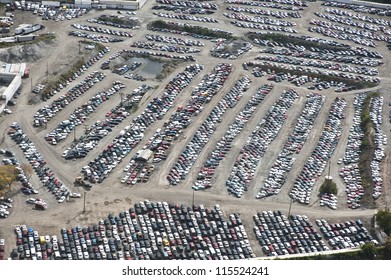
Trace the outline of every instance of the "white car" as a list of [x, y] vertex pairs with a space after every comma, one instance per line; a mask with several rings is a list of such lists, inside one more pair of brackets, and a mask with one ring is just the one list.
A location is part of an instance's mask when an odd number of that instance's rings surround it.
[[34, 198], [29, 198], [25, 201], [28, 203], [34, 204], [36, 201], [36, 199]]
[[9, 109], [5, 108], [4, 111], [6, 114], [12, 114], [12, 111]]
[[59, 200], [58, 199], [58, 203], [63, 203], [65, 201], [66, 197], [65, 196], [61, 196]]
[[81, 196], [81, 194], [79, 193], [72, 193], [71, 192], [70, 197], [75, 198], [80, 198]]

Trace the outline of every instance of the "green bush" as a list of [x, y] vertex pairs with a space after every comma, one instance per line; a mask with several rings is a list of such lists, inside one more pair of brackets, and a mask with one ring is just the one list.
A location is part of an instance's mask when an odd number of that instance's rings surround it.
[[338, 191], [336, 184], [337, 183], [335, 183], [331, 181], [325, 181], [321, 186], [319, 191], [322, 193], [332, 194], [336, 195]]
[[376, 215], [376, 219], [378, 224], [384, 232], [388, 235], [390, 235], [391, 233], [391, 213], [388, 209], [386, 210], [379, 210]]

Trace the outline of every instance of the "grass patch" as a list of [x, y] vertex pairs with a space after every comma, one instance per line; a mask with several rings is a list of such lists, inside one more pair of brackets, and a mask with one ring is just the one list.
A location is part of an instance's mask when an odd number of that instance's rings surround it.
[[363, 109], [361, 115], [361, 119], [360, 126], [363, 131], [364, 135], [360, 148], [359, 164], [358, 162], [360, 175], [362, 179], [362, 185], [364, 189], [364, 196], [361, 203], [367, 207], [374, 207], [374, 200], [372, 196], [373, 190], [373, 182], [370, 165], [374, 155], [375, 150], [374, 135], [374, 127], [372, 122], [370, 118], [370, 102], [373, 97], [377, 97], [380, 95], [377, 93], [369, 93], [365, 99], [363, 103]]
[[282, 67], [267, 65], [262, 65], [254, 64], [250, 62], [251, 63], [247, 63], [248, 66], [255, 66], [264, 71], [271, 71], [275, 73], [282, 73], [287, 74], [288, 72], [293, 75], [301, 76], [305, 75], [312, 78], [317, 78], [322, 81], [327, 81], [329, 82], [334, 81], [338, 83], [343, 82], [346, 86], [350, 87], [354, 87], [357, 89], [362, 89], [374, 87], [378, 85], [377, 83], [362, 81], [354, 80], [346, 78], [322, 74], [318, 74], [305, 71], [295, 70], [289, 70]]
[[276, 33], [262, 33], [250, 32], [245, 35], [251, 40], [254, 41], [254, 39], [263, 40], [267, 40], [286, 45], [288, 43], [304, 46], [306, 49], [310, 49], [311, 47], [320, 49], [325, 50], [342, 51], [346, 51], [351, 49], [349, 45], [342, 44], [339, 46], [333, 46], [325, 43], [306, 40], [306, 37], [299, 37], [295, 36]]
[[175, 30], [183, 32], [187, 32], [191, 34], [195, 34], [201, 36], [205, 36], [213, 38], [217, 38], [234, 39], [233, 35], [227, 32], [220, 30], [214, 30], [212, 29], [199, 26], [187, 24], [181, 25], [177, 25], [161, 20], [157, 20], [150, 22], [148, 25], [148, 29], [153, 28]]
[[46, 97], [50, 97], [51, 91], [56, 88], [59, 87], [60, 84], [65, 83], [72, 77], [74, 73], [78, 71], [83, 65], [85, 63], [84, 59], [80, 59], [74, 63], [70, 68], [69, 70], [60, 75], [60, 77], [55, 81], [48, 81], [44, 89], [42, 90], [41, 95], [41, 99], [45, 99]]

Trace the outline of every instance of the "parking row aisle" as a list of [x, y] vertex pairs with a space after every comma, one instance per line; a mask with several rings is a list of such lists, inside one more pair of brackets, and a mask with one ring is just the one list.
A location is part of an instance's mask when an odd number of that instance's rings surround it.
[[239, 198], [247, 191], [255, 175], [255, 173], [260, 161], [269, 145], [277, 136], [287, 117], [287, 113], [290, 108], [299, 95], [295, 90], [291, 89], [287, 90], [284, 90], [277, 102], [269, 109], [266, 117], [261, 120], [248, 139], [242, 149], [240, 154], [233, 167], [229, 177], [226, 182], [227, 189], [229, 193]]
[[171, 108], [175, 99], [180, 92], [191, 83], [192, 79], [203, 69], [203, 66], [198, 64], [188, 66], [168, 83], [162, 97], [155, 97], [142, 112], [129, 124], [128, 129], [116, 136], [112, 143], [107, 146], [108, 147], [86, 166], [81, 171], [89, 180], [91, 182], [102, 182], [107, 178], [109, 174], [122, 160], [144, 137], [144, 133], [149, 126], [157, 121], [162, 119]]
[[336, 147], [339, 141], [342, 131], [341, 123], [343, 118], [345, 118], [345, 113], [346, 103], [345, 99], [336, 97], [329, 112], [326, 123], [320, 136], [317, 145], [305, 163], [300, 174], [296, 179], [293, 187], [289, 194], [291, 198], [303, 204], [309, 204], [310, 202], [311, 194], [315, 183], [322, 174]]
[[293, 130], [291, 134], [287, 138], [273, 165], [270, 169], [266, 180], [260, 184], [259, 191], [256, 198], [261, 199], [273, 195], [278, 195], [286, 180], [286, 176], [292, 168], [297, 157], [293, 154], [299, 154], [306, 144], [306, 141], [313, 127], [313, 125], [325, 100], [325, 96], [315, 93], [311, 93], [306, 96], [304, 108], [296, 121], [292, 124]]
[[[252, 95], [243, 108], [239, 109], [234, 120], [230, 123], [225, 132], [216, 143], [210, 145], [204, 150], [205, 159], [197, 176], [192, 188], [195, 190], [203, 190], [218, 185], [216, 181], [217, 170], [221, 168], [221, 163], [227, 158], [233, 159], [235, 143], [240, 137], [245, 137], [242, 132], [244, 131], [251, 119], [254, 119], [254, 116], [258, 107], [273, 89], [273, 84], [266, 84], [260, 86]], [[205, 156], [207, 152], [209, 156]]]
[[[215, 131], [220, 127], [219, 124], [224, 120], [226, 111], [230, 112], [232, 108], [234, 108], [242, 97], [244, 93], [250, 86], [251, 81], [246, 75], [237, 80], [234, 87], [224, 96], [220, 100], [210, 113], [207, 118], [194, 134], [193, 137], [186, 146], [170, 171], [167, 177], [171, 175], [171, 181], [177, 183], [181, 180], [184, 180], [198, 158], [201, 152], [208, 142], [213, 136]], [[179, 177], [172, 178], [173, 173], [174, 173], [179, 171]]]
[[[214, 98], [223, 87], [232, 71], [232, 64], [222, 63], [216, 65], [211, 72], [205, 75], [200, 83], [194, 89], [191, 94], [191, 98], [187, 102], [187, 104], [179, 106], [177, 109], [164, 124], [163, 128], [159, 128], [146, 146], [138, 152], [138, 154], [130, 160], [135, 162], [131, 166], [138, 163], [136, 161], [141, 154], [148, 153], [148, 157], [143, 160], [149, 161], [150, 159], [153, 165], [166, 160], [170, 155], [171, 147], [193, 121], [195, 117], [200, 115], [212, 100], [216, 102]], [[134, 180], [137, 178], [131, 178]]]

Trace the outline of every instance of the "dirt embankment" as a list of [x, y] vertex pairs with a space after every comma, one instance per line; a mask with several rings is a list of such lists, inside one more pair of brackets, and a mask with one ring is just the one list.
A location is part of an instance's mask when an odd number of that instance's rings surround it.
[[21, 62], [29, 63], [33, 63], [47, 55], [53, 51], [53, 47], [55, 47], [54, 42], [49, 42], [41, 41], [37, 43], [23, 45], [15, 46], [0, 50], [0, 61], [8, 63], [23, 63]]

